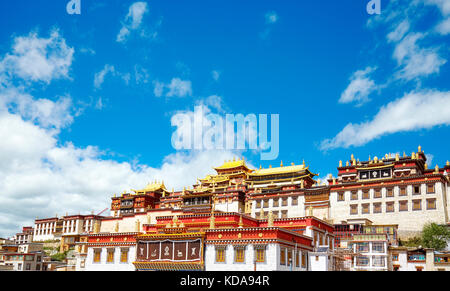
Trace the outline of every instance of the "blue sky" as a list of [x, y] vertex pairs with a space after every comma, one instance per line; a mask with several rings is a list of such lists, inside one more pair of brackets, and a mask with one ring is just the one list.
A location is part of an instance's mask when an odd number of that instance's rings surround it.
[[[104, 1], [82, 0], [82, 15], [66, 14], [66, 1], [37, 1], [17, 0], [0, 3], [0, 96], [3, 118], [0, 146], [0, 155], [6, 158], [1, 181], [0, 234], [6, 235], [22, 224], [30, 224], [35, 216], [46, 217], [57, 213], [99, 211], [108, 206], [110, 196], [126, 189], [141, 187], [153, 179], [165, 179], [168, 188], [195, 183], [195, 178], [212, 171], [211, 167], [235, 155], [245, 157], [252, 166], [264, 166], [305, 162], [319, 175], [336, 174], [337, 161], [348, 159], [352, 153], [361, 160], [390, 153], [411, 153], [420, 144], [434, 164], [443, 165], [450, 157], [448, 150], [450, 114], [449, 67], [450, 3], [444, 0], [382, 1], [382, 15], [369, 15], [366, 11], [367, 0], [313, 1]], [[178, 112], [192, 112], [199, 103], [216, 113], [280, 114], [280, 154], [276, 161], [261, 161], [259, 154], [251, 151], [178, 152], [171, 146], [171, 137], [175, 129], [171, 124], [171, 117]], [[220, 100], [220, 106], [210, 100]]]

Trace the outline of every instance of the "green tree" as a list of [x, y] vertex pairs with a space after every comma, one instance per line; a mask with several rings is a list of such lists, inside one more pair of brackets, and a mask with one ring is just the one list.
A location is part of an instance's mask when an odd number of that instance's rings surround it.
[[447, 241], [450, 240], [450, 232], [447, 226], [441, 225], [434, 223], [430, 223], [425, 225], [422, 232], [422, 238], [423, 246], [428, 248], [432, 248], [438, 251], [445, 249], [447, 245]]

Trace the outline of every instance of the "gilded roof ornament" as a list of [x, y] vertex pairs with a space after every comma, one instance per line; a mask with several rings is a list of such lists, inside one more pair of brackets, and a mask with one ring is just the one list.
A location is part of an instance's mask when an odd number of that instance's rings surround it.
[[280, 167], [283, 167], [283, 161], [281, 161]]
[[447, 161], [446, 164], [448, 166], [450, 166], [450, 161]]
[[439, 167], [437, 164], [435, 167], [435, 173], [439, 173]]
[[272, 211], [269, 211], [268, 218], [268, 227], [273, 227], [274, 225], [274, 215]]
[[422, 148], [419, 144], [418, 149], [419, 154], [421, 151], [422, 153]]

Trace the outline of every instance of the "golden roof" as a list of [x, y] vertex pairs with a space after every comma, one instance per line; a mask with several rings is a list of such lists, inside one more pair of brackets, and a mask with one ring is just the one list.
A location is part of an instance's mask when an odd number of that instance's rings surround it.
[[246, 165], [244, 160], [235, 160], [231, 161], [225, 161], [223, 165], [219, 167], [213, 169], [218, 170], [223, 170], [235, 168], [243, 166], [244, 167], [248, 169], [248, 168]]
[[257, 170], [252, 173], [249, 173], [250, 176], [258, 176], [269, 175], [280, 174], [289, 173], [300, 172], [304, 171], [308, 169], [309, 168], [304, 166], [306, 165], [296, 165], [292, 166], [289, 166], [273, 168], [263, 169]]
[[149, 183], [144, 189], [140, 190], [131, 190], [138, 194], [139, 193], [154, 192], [158, 190], [160, 190], [167, 191], [165, 187], [164, 182], [160, 182], [154, 181], [156, 182]]
[[203, 179], [199, 179], [199, 181], [209, 183], [214, 183], [212, 182], [218, 183], [226, 181], [230, 180], [229, 179], [229, 177], [220, 175], [208, 175]]

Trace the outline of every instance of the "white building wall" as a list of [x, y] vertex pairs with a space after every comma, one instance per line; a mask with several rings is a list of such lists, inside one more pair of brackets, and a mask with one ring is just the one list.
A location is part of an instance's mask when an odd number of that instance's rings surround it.
[[[363, 190], [358, 190], [358, 200], [351, 200], [351, 191], [344, 191], [344, 201], [338, 201], [338, 192], [330, 192], [330, 218], [334, 220], [334, 223], [339, 223], [344, 220], [358, 218], [365, 218], [370, 220], [375, 224], [398, 224], [399, 228], [398, 232], [400, 237], [407, 237], [416, 234], [421, 231], [424, 225], [430, 222], [435, 222], [439, 224], [446, 224], [447, 216], [447, 208], [445, 204], [446, 199], [442, 182], [435, 182], [435, 193], [427, 194], [426, 184], [421, 184], [421, 194], [417, 195], [413, 194], [413, 185], [407, 185], [407, 196], [400, 196], [400, 186], [394, 186], [394, 197], [386, 197], [387, 188], [382, 188], [382, 198], [374, 198], [374, 189], [370, 189], [370, 199], [362, 199]], [[427, 203], [426, 199], [436, 198], [436, 210], [427, 210]], [[422, 210], [413, 210], [413, 201], [417, 199], [422, 199]], [[408, 211], [399, 211], [399, 201], [408, 200]], [[386, 212], [386, 202], [394, 202], [394, 212]], [[350, 205], [358, 204], [358, 214], [350, 215]], [[374, 213], [373, 208], [373, 203], [381, 203], [381, 213]], [[362, 214], [362, 204], [369, 204], [369, 214]]]
[[[290, 218], [298, 217], [302, 217], [306, 216], [305, 205], [305, 197], [302, 195], [297, 196], [297, 205], [293, 205], [293, 197], [287, 197], [287, 206], [282, 206], [282, 197], [266, 198], [270, 201], [268, 207], [264, 207], [263, 199], [257, 199], [252, 202], [251, 213], [251, 217], [255, 218], [257, 213], [260, 213], [262, 207], [265, 213], [270, 211], [274, 212], [278, 211], [278, 218], [282, 218], [282, 211], [287, 211], [287, 217]], [[261, 200], [260, 207], [257, 208], [257, 200]], [[278, 206], [274, 206], [274, 200], [278, 200]]]
[[[245, 263], [235, 263], [234, 260], [235, 251], [233, 245], [226, 245], [225, 262], [216, 262], [216, 249], [214, 245], [206, 245], [205, 252], [205, 271], [254, 271], [255, 267], [254, 261], [255, 259], [255, 250], [252, 244], [246, 246], [245, 259]], [[264, 263], [256, 263], [256, 271], [301, 271], [307, 269], [301, 267], [301, 251], [299, 248], [298, 250], [300, 258], [300, 267], [295, 267], [295, 253], [292, 254], [293, 264], [292, 268], [287, 263], [284, 266], [280, 265], [280, 244], [268, 244], [266, 248], [266, 259]], [[286, 251], [286, 262], [288, 257]]]
[[[85, 263], [85, 271], [135, 271], [135, 267], [132, 263], [136, 260], [136, 246], [130, 246], [128, 247], [114, 247], [115, 251], [114, 259], [114, 263], [107, 263], [107, 250], [113, 247], [102, 247], [101, 257], [99, 263], [94, 263], [94, 249], [97, 249], [89, 246], [88, 250]], [[128, 263], [120, 263], [121, 248], [129, 248], [128, 257]]]

